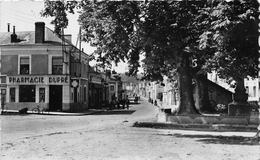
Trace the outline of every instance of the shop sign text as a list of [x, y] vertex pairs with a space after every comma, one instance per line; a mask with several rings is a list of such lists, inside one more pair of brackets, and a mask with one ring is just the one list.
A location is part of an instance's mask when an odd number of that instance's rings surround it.
[[68, 83], [68, 77], [62, 76], [52, 76], [54, 77], [50, 76], [49, 77], [37, 76], [32, 76], [28, 77], [18, 76], [10, 76], [8, 80], [9, 84], [43, 84], [48, 83], [53, 84]]

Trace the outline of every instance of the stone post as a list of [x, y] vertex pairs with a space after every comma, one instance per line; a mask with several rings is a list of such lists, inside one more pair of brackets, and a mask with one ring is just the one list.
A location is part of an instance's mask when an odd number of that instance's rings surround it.
[[248, 93], [247, 95], [246, 90], [244, 86], [244, 78], [240, 77], [236, 77], [236, 85], [235, 92], [232, 96], [233, 102], [228, 105], [228, 115], [233, 116], [250, 116], [250, 113], [252, 109], [252, 106], [247, 102], [248, 98]]

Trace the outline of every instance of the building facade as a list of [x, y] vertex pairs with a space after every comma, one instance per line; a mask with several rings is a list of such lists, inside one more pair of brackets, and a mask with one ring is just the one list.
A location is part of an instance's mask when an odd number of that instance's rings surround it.
[[4, 109], [9, 110], [19, 110], [23, 108], [27, 108], [30, 110], [38, 105], [38, 106], [47, 108], [51, 111], [76, 111], [88, 109], [88, 60], [88, 56], [70, 42], [71, 36], [58, 37], [50, 29], [46, 28], [44, 22], [35, 22], [35, 31], [15, 32], [15, 28], [13, 28], [13, 33], [8, 32], [0, 33], [1, 73], [1, 86], [5, 86], [6, 92]]
[[106, 95], [103, 93], [106, 93], [106, 89], [104, 85], [103, 75], [100, 73], [96, 71], [90, 66], [89, 67], [89, 101], [89, 108], [96, 108], [94, 109], [101, 108], [102, 106], [102, 104]]
[[[259, 78], [255, 78], [255, 79], [249, 77], [244, 79], [244, 83], [246, 91], [246, 92], [248, 95], [248, 102], [255, 102], [253, 103], [259, 104], [260, 96], [260, 88], [259, 86], [260, 82]], [[223, 79], [219, 78], [215, 72], [210, 73], [212, 74], [208, 74], [208, 79], [217, 84], [234, 93], [234, 86], [233, 88]]]

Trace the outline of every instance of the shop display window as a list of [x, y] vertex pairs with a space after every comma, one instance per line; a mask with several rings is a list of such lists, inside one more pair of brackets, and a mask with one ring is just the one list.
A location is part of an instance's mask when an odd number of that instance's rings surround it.
[[20, 85], [19, 88], [19, 102], [35, 102], [35, 87], [36, 89], [35, 85]]
[[10, 102], [15, 102], [15, 88], [10, 88]]

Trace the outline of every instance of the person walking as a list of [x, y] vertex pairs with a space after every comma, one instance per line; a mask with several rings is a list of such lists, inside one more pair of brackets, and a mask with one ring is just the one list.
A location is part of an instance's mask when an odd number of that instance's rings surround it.
[[129, 111], [129, 106], [130, 102], [128, 98], [128, 96], [126, 96], [126, 106]]

